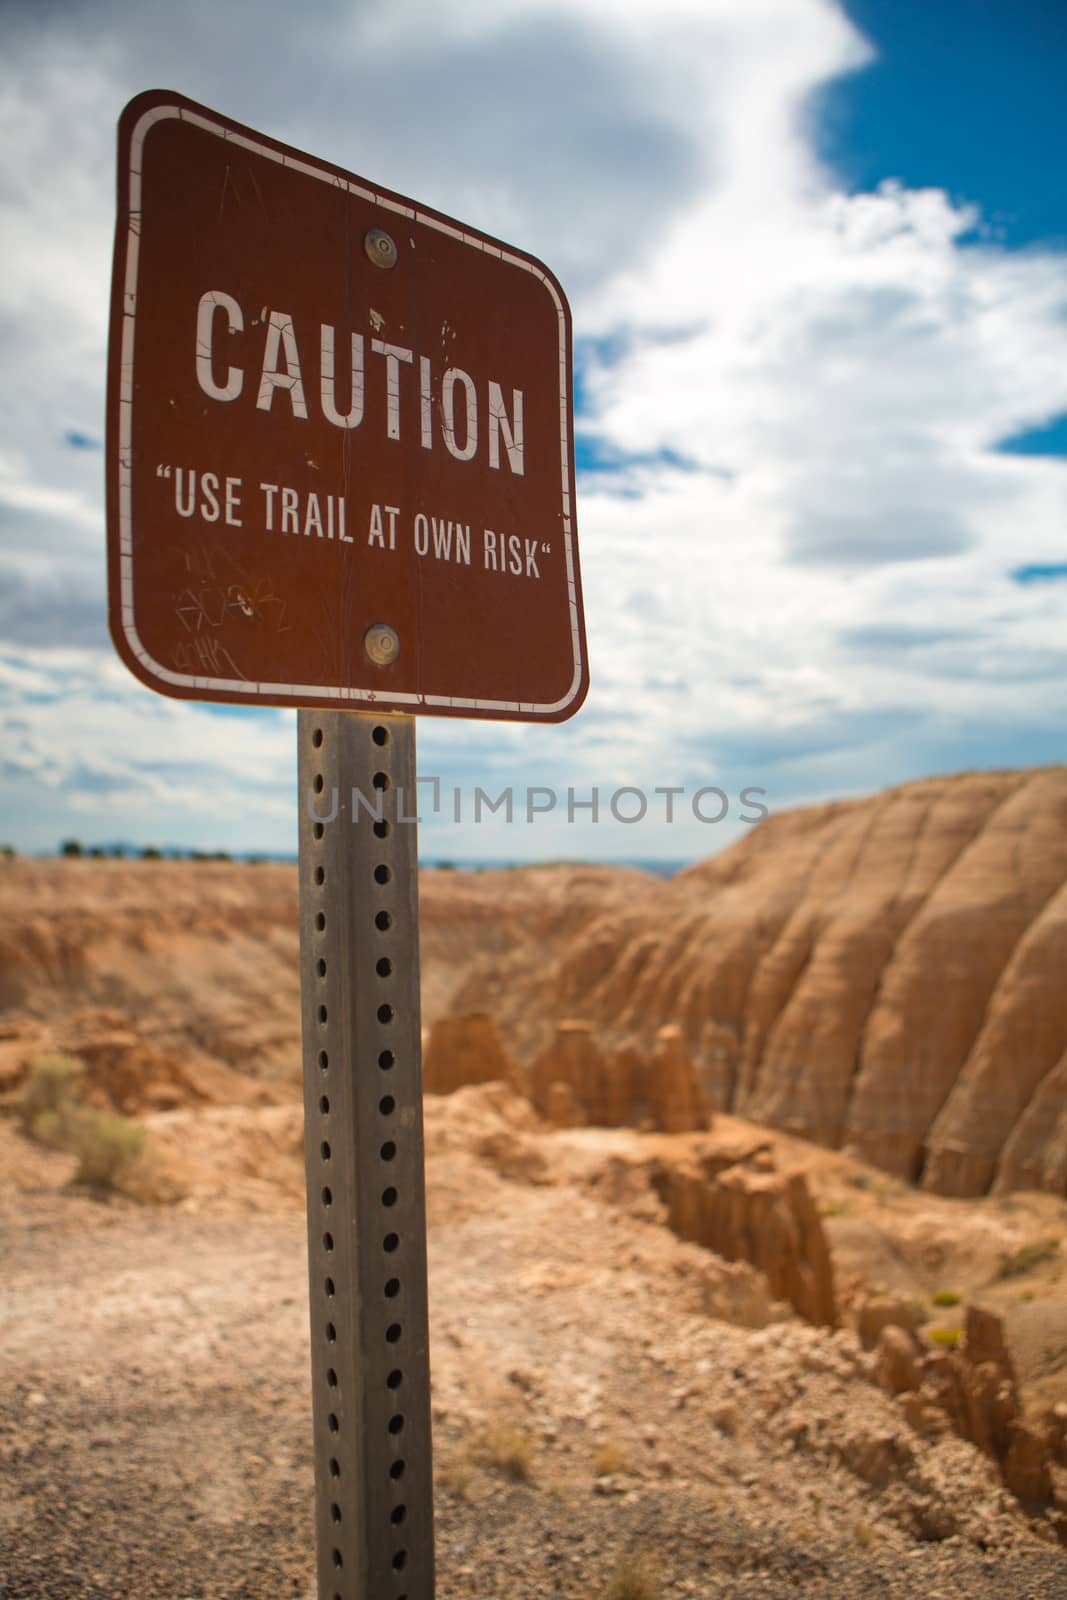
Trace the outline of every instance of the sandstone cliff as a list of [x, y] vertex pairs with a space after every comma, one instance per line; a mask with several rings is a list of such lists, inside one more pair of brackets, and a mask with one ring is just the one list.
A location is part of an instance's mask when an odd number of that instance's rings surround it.
[[630, 1043], [649, 1049], [663, 1024], [677, 1025], [711, 1105], [850, 1153], [940, 1193], [967, 1195], [1023, 1184], [1063, 1192], [1067, 1181], [1067, 1004], [1061, 980], [1067, 948], [1067, 768], [929, 779], [867, 799], [774, 815], [724, 854], [591, 916], [586, 913], [545, 946], [540, 970], [521, 981], [515, 963], [504, 954], [475, 969], [457, 997], [464, 1007], [492, 1009], [510, 1046], [531, 1060], [546, 1046], [555, 1019], [589, 1022], [604, 1053]]
[[[853, 1154], [941, 1194], [963, 1196], [1026, 1186], [1067, 1192], [1067, 999], [1061, 977], [1067, 956], [1067, 768], [928, 779], [866, 799], [773, 814], [732, 848], [666, 883], [634, 870], [564, 866], [503, 872], [422, 875], [423, 1021], [481, 1012], [491, 1018], [518, 1077], [551, 1120], [633, 1122], [678, 1129], [700, 1127], [708, 1112], [727, 1111]], [[227, 1069], [279, 1091], [299, 1084], [296, 876], [293, 868], [215, 863], [0, 862], [0, 1072], [63, 1032], [62, 1046], [78, 1052], [77, 1015], [106, 1007], [157, 1051], [219, 1071], [218, 1100], [236, 1099]]]
[[879, 1335], [874, 1361], [874, 1380], [898, 1401], [903, 1415], [918, 1434], [938, 1439], [947, 1424], [956, 1435], [972, 1443], [998, 1463], [1008, 1488], [1026, 1505], [1035, 1511], [1053, 1502], [1052, 1463], [1060, 1447], [1056, 1412], [1030, 1422], [1022, 1418], [1014, 1365], [1006, 1346], [1001, 1318], [986, 1308], [974, 1304], [966, 1308], [964, 1336], [958, 1349], [923, 1352], [919, 1340], [900, 1325], [886, 1324]]
[[435, 1021], [423, 1051], [423, 1083], [426, 1094], [450, 1094], [465, 1086], [493, 1082], [512, 1082], [515, 1071], [504, 1050], [491, 1018], [483, 1013], [461, 1018], [443, 1017]]
[[498, 1075], [510, 1077], [526, 1090], [538, 1111], [553, 1125], [644, 1126], [653, 1130], [674, 1133], [697, 1131], [708, 1126], [709, 1107], [679, 1029], [668, 1025], [658, 1030], [652, 1050], [647, 1054], [629, 1045], [605, 1055], [590, 1024], [570, 1020], [559, 1023], [553, 1038], [534, 1063], [526, 1079], [512, 1069]]
[[723, 1163], [714, 1145], [694, 1148], [688, 1161], [665, 1161], [657, 1182], [666, 1202], [669, 1227], [680, 1237], [702, 1245], [728, 1261], [745, 1261], [764, 1274], [772, 1297], [789, 1303], [807, 1321], [833, 1326], [837, 1319], [831, 1259], [822, 1225], [803, 1172], [780, 1172], [767, 1151], [762, 1161]]

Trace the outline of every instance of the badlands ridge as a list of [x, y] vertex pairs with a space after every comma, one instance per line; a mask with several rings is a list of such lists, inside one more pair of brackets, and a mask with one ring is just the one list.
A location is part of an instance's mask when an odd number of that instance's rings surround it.
[[[692, 1105], [657, 1111], [647, 1095], [667, 1069], [684, 1100], [690, 1077], [704, 1105], [851, 1155], [934, 1194], [965, 1197], [1027, 1188], [1067, 1193], [1067, 768], [933, 778], [865, 799], [774, 814], [729, 850], [665, 882], [631, 869], [571, 866], [480, 873], [426, 872], [421, 886], [424, 1024], [486, 1014], [502, 1053], [491, 1074], [544, 1079], [543, 1111], [555, 1069], [576, 1098], [569, 1118], [684, 1129], [701, 1123]], [[297, 1087], [299, 1064], [296, 873], [292, 868], [225, 864], [14, 860], [0, 872], [0, 1014], [5, 1015], [0, 1094], [35, 1043], [108, 1058], [125, 1109], [161, 1109], [198, 1100], [237, 1103]], [[488, 1075], [475, 1063], [465, 1081]]]

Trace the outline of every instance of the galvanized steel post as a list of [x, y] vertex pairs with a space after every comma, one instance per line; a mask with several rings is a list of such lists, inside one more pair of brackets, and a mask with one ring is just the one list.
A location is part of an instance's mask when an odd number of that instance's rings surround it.
[[434, 1563], [420, 1025], [415, 742], [413, 717], [303, 710], [298, 713], [300, 816], [300, 905], [308, 1240], [319, 1600], [433, 1600]]

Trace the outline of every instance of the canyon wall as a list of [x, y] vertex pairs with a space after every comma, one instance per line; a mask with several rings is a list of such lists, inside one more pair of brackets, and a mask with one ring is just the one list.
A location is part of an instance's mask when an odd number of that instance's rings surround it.
[[573, 924], [527, 978], [506, 955], [474, 971], [457, 996], [462, 1006], [491, 1008], [510, 1047], [534, 1060], [560, 1017], [588, 1022], [605, 1052], [627, 1043], [650, 1049], [664, 1024], [677, 1027], [711, 1105], [849, 1153], [942, 1194], [975, 1195], [999, 1187], [1067, 1188], [1067, 840], [1067, 768], [982, 774], [921, 781], [865, 800], [812, 807], [772, 816], [723, 854]]
[[[666, 882], [629, 868], [562, 866], [486, 872], [424, 872], [420, 886], [424, 1022], [483, 1012], [490, 1019], [519, 1080], [554, 1120], [636, 1120], [684, 1130], [721, 1109], [852, 1154], [939, 1193], [964, 1196], [1027, 1186], [1067, 1193], [1067, 768], [931, 778], [867, 798], [773, 814], [730, 848]], [[201, 1090], [218, 1062], [220, 1098], [233, 1098], [223, 1068], [279, 1093], [299, 1087], [299, 985], [295, 869], [198, 862], [0, 861], [0, 1076], [12, 1081], [31, 1047], [77, 1049], [81, 1014], [99, 1031], [98, 1009], [166, 1055], [195, 1062]], [[446, 1027], [429, 1065], [447, 1087], [482, 1071], [449, 1056]]]

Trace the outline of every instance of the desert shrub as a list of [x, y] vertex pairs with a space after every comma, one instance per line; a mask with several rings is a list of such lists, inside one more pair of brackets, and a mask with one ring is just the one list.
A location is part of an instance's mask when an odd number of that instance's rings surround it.
[[162, 860], [162, 854], [158, 848], [151, 846], [147, 846], [141, 849], [140, 856], [142, 860]]
[[472, 1474], [469, 1466], [461, 1461], [453, 1461], [439, 1467], [434, 1475], [438, 1487], [462, 1500], [467, 1500], [470, 1491]]
[[57, 1052], [41, 1056], [33, 1062], [18, 1107], [26, 1131], [38, 1142], [78, 1157], [75, 1182], [111, 1187], [143, 1149], [144, 1131], [135, 1123], [118, 1114], [99, 1112], [81, 1104], [85, 1068], [78, 1059]]
[[931, 1295], [931, 1303], [938, 1307], [948, 1308], [959, 1305], [963, 1298], [958, 1292], [950, 1290], [939, 1290]]
[[521, 1430], [513, 1426], [503, 1425], [489, 1429], [476, 1453], [483, 1463], [503, 1473], [506, 1477], [518, 1482], [528, 1481], [532, 1474], [532, 1449], [528, 1436]]
[[948, 1348], [955, 1348], [961, 1336], [961, 1329], [943, 1326], [934, 1326], [928, 1330], [928, 1336], [933, 1343]]
[[46, 1143], [52, 1142], [38, 1126], [42, 1118], [53, 1118], [75, 1104], [80, 1098], [84, 1077], [84, 1064], [76, 1058], [57, 1052], [42, 1054], [32, 1062], [23, 1088], [19, 1104], [19, 1112], [26, 1131]]
[[109, 1114], [86, 1110], [63, 1117], [65, 1148], [78, 1157], [79, 1163], [74, 1182], [111, 1187], [142, 1150], [144, 1142], [144, 1131], [134, 1122], [118, 1114]]
[[660, 1585], [647, 1557], [643, 1555], [624, 1556], [619, 1560], [599, 1593], [599, 1600], [659, 1600]]
[[1025, 1274], [1037, 1266], [1053, 1258], [1058, 1254], [1060, 1242], [1059, 1238], [1051, 1238], [1022, 1247], [1014, 1253], [1001, 1255], [997, 1274], [998, 1278], [1005, 1279]]
[[83, 853], [83, 849], [80, 841], [71, 839], [63, 842], [61, 846], [61, 852], [62, 856], [70, 858], [81, 857]]

